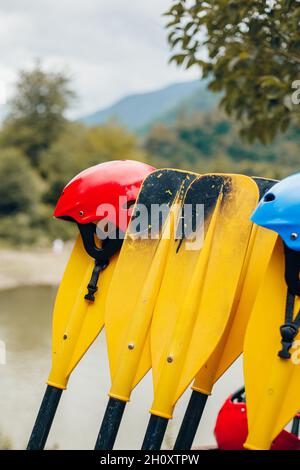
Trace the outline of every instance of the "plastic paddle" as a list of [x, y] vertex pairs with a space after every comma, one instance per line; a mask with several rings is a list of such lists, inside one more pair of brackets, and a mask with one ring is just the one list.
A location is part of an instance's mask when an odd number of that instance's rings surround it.
[[[156, 450], [160, 448], [168, 421], [172, 417], [173, 409], [178, 399], [213, 352], [223, 334], [230, 316], [248, 245], [252, 225], [249, 218], [258, 200], [258, 190], [256, 185], [250, 178], [240, 175], [204, 175], [192, 183], [186, 195], [185, 203], [203, 204], [206, 209], [204, 219], [204, 244], [191, 255], [188, 248], [189, 243], [185, 238], [179, 247], [174, 243], [171, 259], [172, 269], [166, 269], [153, 317], [151, 332], [151, 347], [154, 399], [151, 409], [151, 416], [143, 444], [142, 450]], [[184, 257], [188, 257], [188, 286], [177, 299], [176, 303], [171, 300], [179, 288], [177, 274], [182, 267]], [[182, 260], [177, 256], [178, 264], [175, 270], [174, 258], [182, 250]], [[195, 267], [190, 270], [192, 263]]]
[[[187, 450], [191, 448], [203, 413], [208, 396], [210, 395], [214, 384], [232, 364], [242, 352], [243, 348], [243, 343], [247, 325], [258, 290], [266, 271], [272, 252], [275, 243], [276, 237], [273, 233], [263, 228], [253, 225], [251, 231], [251, 235], [236, 294], [229, 320], [223, 335], [211, 356], [206, 363], [198, 373], [192, 387], [193, 391], [178, 434], [174, 447], [175, 450]], [[265, 193], [277, 181], [261, 178], [253, 178], [258, 186], [261, 199]]]
[[[269, 263], [267, 272], [255, 303], [246, 334], [244, 350], [244, 370], [247, 401], [249, 435], [246, 442], [245, 447], [249, 449], [260, 450], [269, 450], [274, 439], [299, 410], [300, 406], [299, 388], [300, 384], [300, 371], [298, 362], [297, 343], [295, 343], [296, 350], [291, 349], [291, 353], [296, 352], [296, 361], [291, 359], [285, 360], [278, 356], [281, 341], [280, 330], [284, 320], [284, 313], [286, 308], [287, 290], [287, 285], [285, 281], [285, 258], [282, 240], [278, 238]], [[295, 317], [299, 311], [300, 300], [297, 296], [292, 309]], [[299, 341], [298, 335], [295, 341]]]
[[[147, 177], [143, 185], [132, 216], [109, 290], [106, 303], [105, 320], [109, 361], [112, 384], [109, 394], [109, 400], [97, 440], [95, 449], [108, 450], [112, 449], [115, 441], [126, 403], [130, 400], [130, 393], [151, 367], [149, 331], [154, 306], [159, 288], [172, 231], [172, 219], [176, 218], [176, 212], [186, 188], [195, 177], [195, 174], [173, 170], [158, 170]], [[136, 218], [141, 215], [141, 207], [146, 209], [145, 213], [150, 216], [150, 221], [136, 228]], [[155, 211], [159, 206], [163, 207], [164, 217], [160, 217]]]
[[63, 391], [67, 386], [70, 375], [80, 360], [103, 328], [104, 324], [104, 308], [106, 295], [116, 263], [116, 256], [112, 258], [108, 266], [101, 275], [101, 282], [94, 302], [90, 302], [85, 299], [88, 285], [95, 267], [95, 261], [86, 253], [80, 235], [77, 240], [71, 254], [58, 291], [53, 312], [52, 353], [52, 367], [47, 383], [47, 387], [27, 446], [27, 450], [43, 450]]

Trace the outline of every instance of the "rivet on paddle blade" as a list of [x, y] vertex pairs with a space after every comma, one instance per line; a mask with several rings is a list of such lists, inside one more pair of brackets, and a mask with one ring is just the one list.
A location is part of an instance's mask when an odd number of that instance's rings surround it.
[[133, 343], [129, 343], [128, 345], [128, 349], [131, 350], [135, 349], [134, 348], [134, 344]]
[[80, 211], [79, 213], [80, 217], [83, 217], [84, 215], [84, 211]]
[[170, 363], [174, 362], [173, 361], [173, 357], [172, 356], [168, 356], [167, 358], [167, 362]]
[[65, 334], [63, 336], [64, 341], [65, 340], [66, 340], [68, 336]]
[[298, 234], [294, 232], [290, 235], [291, 240], [296, 240], [298, 238]]

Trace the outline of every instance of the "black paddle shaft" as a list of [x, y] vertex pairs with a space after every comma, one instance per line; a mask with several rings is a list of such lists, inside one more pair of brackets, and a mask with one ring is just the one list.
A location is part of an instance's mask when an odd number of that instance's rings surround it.
[[27, 450], [40, 450], [44, 449], [57, 408], [63, 391], [64, 390], [48, 385], [45, 392], [33, 429], [28, 443]]
[[125, 408], [126, 402], [114, 398], [110, 398], [108, 403], [95, 446], [95, 450], [112, 450], [118, 433], [119, 428]]
[[142, 450], [160, 450], [169, 420], [166, 418], [160, 417], [155, 415], [151, 415], [146, 432], [142, 446]]
[[295, 435], [297, 438], [299, 435], [299, 424], [300, 424], [299, 422], [300, 418], [297, 416], [295, 416], [292, 423], [292, 428], [291, 433]]
[[197, 391], [193, 391], [190, 398], [189, 403], [184, 416], [177, 438], [174, 446], [174, 450], [187, 450], [191, 449], [202, 415], [205, 407], [208, 396]]

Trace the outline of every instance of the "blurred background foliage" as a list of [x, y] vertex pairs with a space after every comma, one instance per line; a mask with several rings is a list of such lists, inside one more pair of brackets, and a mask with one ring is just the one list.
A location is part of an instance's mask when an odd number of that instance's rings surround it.
[[69, 78], [61, 73], [46, 73], [38, 62], [33, 70], [20, 72], [15, 94], [9, 105], [9, 111], [0, 131], [0, 215], [1, 219], [0, 230], [0, 240], [5, 244], [23, 245], [31, 244], [46, 245], [56, 237], [67, 239], [74, 236], [76, 229], [71, 223], [62, 223], [53, 219], [52, 215], [55, 204], [65, 184], [80, 171], [88, 167], [105, 161], [125, 158], [130, 159], [145, 160], [146, 156], [139, 143], [136, 136], [128, 132], [122, 127], [113, 123], [91, 127], [65, 119], [65, 113], [76, 97], [71, 88]]
[[166, 15], [168, 19], [168, 40], [173, 51], [172, 61], [187, 68], [194, 66], [198, 67], [204, 77], [210, 77], [210, 90], [223, 93], [221, 104], [226, 113], [238, 120], [241, 135], [250, 142], [257, 140], [263, 143], [271, 142], [277, 134], [288, 129], [291, 124], [299, 125], [300, 117], [300, 106], [291, 99], [293, 82], [299, 78], [300, 68], [300, 0], [212, 0], [174, 0]]
[[[175, 0], [168, 14], [169, 40], [174, 51], [173, 59], [180, 65], [200, 67], [204, 75], [200, 91], [196, 92], [197, 81], [186, 85], [194, 94], [188, 96], [182, 85], [168, 88], [167, 92], [147, 95], [153, 105], [150, 114], [154, 115], [155, 107], [167, 99], [173, 102], [178, 89], [185, 97], [185, 106], [177, 107], [146, 124], [142, 119], [139, 128], [136, 116], [140, 108], [142, 116], [142, 102], [138, 101], [138, 110], [129, 109], [129, 115], [134, 117], [134, 128], [113, 119], [95, 122], [96, 117], [103, 119], [101, 112], [76, 123], [66, 118], [66, 112], [76, 98], [69, 78], [64, 73], [46, 73], [39, 62], [31, 71], [21, 71], [14, 96], [9, 105], [9, 111], [0, 131], [0, 240], [2, 244], [26, 245], [31, 244], [46, 246], [55, 238], [69, 239], [75, 236], [76, 228], [73, 224], [54, 220], [52, 215], [55, 204], [64, 185], [80, 171], [92, 165], [115, 159], [134, 159], [147, 162], [157, 167], [172, 167], [186, 169], [201, 173], [210, 172], [233, 172], [279, 179], [300, 169], [298, 151], [300, 145], [299, 108], [286, 105], [291, 91], [291, 80], [296, 79], [299, 67], [300, 33], [295, 30], [294, 21], [300, 22], [300, 2], [289, 2], [289, 10], [285, 1], [262, 2], [220, 1], [211, 2]], [[206, 60], [200, 54], [204, 45], [208, 52]], [[207, 86], [216, 95], [203, 93]]]

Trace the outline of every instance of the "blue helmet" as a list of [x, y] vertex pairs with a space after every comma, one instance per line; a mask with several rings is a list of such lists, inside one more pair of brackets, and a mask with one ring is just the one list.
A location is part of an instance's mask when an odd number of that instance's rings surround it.
[[256, 209], [252, 215], [251, 220], [256, 224], [274, 231], [278, 233], [288, 247], [293, 250], [300, 251], [300, 172], [286, 178], [272, 187], [264, 196]]

